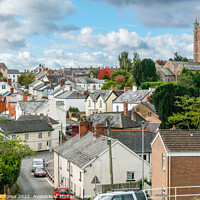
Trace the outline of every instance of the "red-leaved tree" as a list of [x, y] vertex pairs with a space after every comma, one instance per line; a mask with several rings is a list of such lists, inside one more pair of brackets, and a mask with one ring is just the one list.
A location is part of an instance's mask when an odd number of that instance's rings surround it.
[[104, 68], [101, 68], [99, 71], [98, 75], [98, 79], [102, 79], [104, 77], [102, 76], [110, 77], [112, 74], [112, 69], [108, 67]]

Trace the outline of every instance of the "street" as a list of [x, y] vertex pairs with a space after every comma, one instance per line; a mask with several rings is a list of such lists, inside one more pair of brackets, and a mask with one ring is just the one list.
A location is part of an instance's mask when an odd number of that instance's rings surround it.
[[33, 158], [43, 158], [47, 161], [50, 161], [48, 160], [53, 159], [53, 153], [45, 152], [41, 152], [34, 156], [22, 160], [21, 170], [20, 175], [18, 179], [19, 186], [20, 188], [19, 193], [20, 194], [16, 197], [12, 199], [48, 199], [53, 199], [53, 186], [49, 180], [48, 181], [48, 177], [34, 177], [34, 175], [31, 171], [32, 167], [32, 162]]

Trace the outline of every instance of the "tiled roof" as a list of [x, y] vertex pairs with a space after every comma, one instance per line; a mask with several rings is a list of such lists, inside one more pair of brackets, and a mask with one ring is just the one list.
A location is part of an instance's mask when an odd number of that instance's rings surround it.
[[198, 62], [199, 63], [195, 62], [194, 63], [192, 62], [186, 62], [183, 64], [184, 65], [182, 66], [190, 71], [200, 71], [200, 63]]
[[4, 63], [0, 63], [0, 68], [3, 69], [7, 69], [7, 67]]
[[176, 68], [180, 65], [178, 64], [182, 64], [182, 61], [167, 61], [169, 62]]
[[200, 152], [200, 130], [160, 130], [158, 131], [160, 134], [167, 151], [172, 152]]
[[87, 119], [89, 120], [87, 121], [92, 121], [93, 123], [93, 125], [98, 124], [102, 124], [106, 125], [106, 121], [107, 117], [109, 117], [110, 123], [110, 127], [113, 128], [125, 129], [126, 128], [137, 128], [141, 127], [141, 125], [124, 116], [124, 114], [122, 113], [113, 112], [111, 113], [98, 113], [90, 115]]
[[19, 102], [19, 105], [21, 109], [24, 113], [25, 114], [30, 114], [35, 113], [36, 110], [44, 104], [47, 102], [45, 101], [29, 101], [25, 102]]
[[8, 69], [7, 74], [20, 74], [19, 70], [15, 69]]
[[126, 91], [112, 102], [117, 103], [124, 103], [126, 101], [128, 103], [137, 104], [135, 103], [139, 103], [151, 92], [148, 90], [140, 90], [134, 91], [132, 90], [128, 90]]
[[50, 122], [52, 124], [58, 124], [60, 123], [56, 121], [50, 117], [46, 116], [32, 115], [22, 115], [16, 120], [19, 121], [25, 121], [29, 120], [27, 121], [34, 120], [44, 120], [46, 122]]
[[161, 72], [162, 71], [164, 75], [169, 76], [174, 76], [174, 75], [169, 68], [161, 68]]
[[[79, 138], [79, 134], [78, 134], [70, 139], [54, 150], [55, 152], [65, 158], [79, 167], [82, 168], [86, 165], [91, 161], [96, 158], [104, 151], [108, 149], [107, 138], [103, 136], [96, 137], [96, 139], [91, 133], [87, 133], [85, 134]], [[111, 140], [112, 145], [115, 141], [116, 140]]]
[[102, 84], [106, 81], [103, 80], [100, 80], [95, 78], [83, 77], [70, 77], [70, 80], [73, 82], [79, 84], [77, 83], [88, 84]]
[[49, 124], [42, 120], [33, 120], [31, 121], [8, 121], [0, 122], [0, 126], [2, 130], [6, 133], [26, 133], [31, 132], [48, 131], [52, 131], [54, 130]]
[[[85, 99], [86, 96], [82, 94], [75, 91], [64, 91], [64, 92], [55, 97], [56, 98], [58, 99]], [[78, 94], [78, 98], [77, 98], [77, 94]]]
[[[137, 153], [141, 153], [142, 151], [142, 131], [111, 131], [111, 137], [118, 140], [133, 151]], [[154, 138], [156, 134], [152, 133], [151, 133], [148, 131], [144, 131], [144, 152], [146, 153], [150, 153], [151, 151], [151, 143]]]

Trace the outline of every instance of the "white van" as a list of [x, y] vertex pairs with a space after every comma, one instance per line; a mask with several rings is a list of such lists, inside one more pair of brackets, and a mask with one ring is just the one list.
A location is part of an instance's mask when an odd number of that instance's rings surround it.
[[45, 160], [41, 158], [36, 158], [38, 159], [33, 159], [32, 164], [32, 172], [34, 172], [36, 167], [45, 167]]
[[143, 192], [145, 191], [120, 191], [116, 192], [113, 192], [101, 194], [98, 194], [94, 200], [147, 200], [147, 197], [145, 193]]

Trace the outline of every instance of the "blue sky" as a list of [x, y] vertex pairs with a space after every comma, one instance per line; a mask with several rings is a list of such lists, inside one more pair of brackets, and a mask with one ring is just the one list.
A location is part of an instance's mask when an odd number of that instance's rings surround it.
[[103, 66], [118, 66], [118, 55], [124, 51], [128, 51], [131, 59], [134, 52], [138, 52], [141, 58], [164, 59], [168, 60], [176, 52], [191, 59], [193, 55], [193, 25], [195, 18], [200, 18], [200, 8], [198, 0], [191, 0], [189, 4], [187, 0], [139, 0], [44, 0], [34, 0], [30, 1], [18, 0], [0, 0], [0, 20], [1, 24], [0, 43], [0, 62], [4, 62], [8, 68], [17, 68], [21, 70], [28, 69], [32, 69], [41, 63], [50, 68], [78, 67]]

